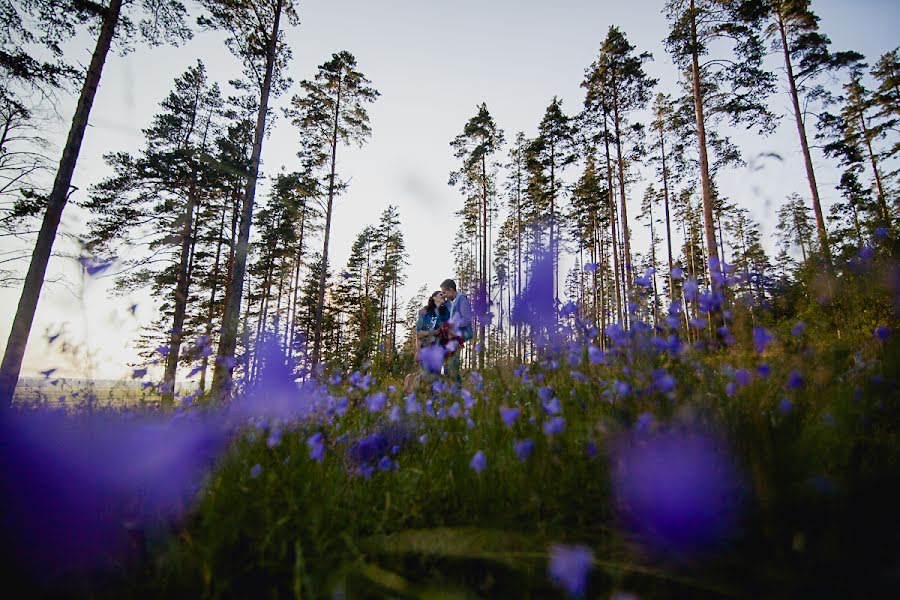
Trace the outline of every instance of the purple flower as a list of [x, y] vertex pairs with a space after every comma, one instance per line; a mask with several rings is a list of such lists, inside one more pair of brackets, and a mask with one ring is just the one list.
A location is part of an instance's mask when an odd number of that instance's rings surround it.
[[531, 439], [525, 439], [514, 442], [514, 450], [521, 461], [526, 461], [530, 456], [534, 448], [535, 442]]
[[430, 373], [440, 373], [443, 364], [445, 351], [438, 343], [434, 345], [422, 348], [419, 352], [421, 362]]
[[797, 321], [793, 326], [791, 330], [791, 334], [795, 337], [799, 337], [803, 335], [807, 327], [805, 323], [801, 321]]
[[635, 424], [634, 429], [639, 432], [645, 432], [649, 430], [652, 426], [654, 422], [654, 418], [652, 414], [644, 412], [638, 418]]
[[384, 471], [391, 470], [395, 470], [399, 468], [399, 464], [392, 460], [386, 456], [384, 456], [378, 461], [377, 466], [378, 470]]
[[572, 597], [580, 597], [585, 595], [587, 588], [588, 576], [592, 568], [593, 554], [590, 549], [585, 546], [571, 546], [555, 545], [550, 547], [550, 559], [548, 565], [548, 570], [550, 578], [553, 582], [561, 587]]
[[478, 450], [475, 454], [468, 465], [474, 470], [479, 473], [485, 469], [487, 465], [486, 458], [482, 450]]
[[556, 416], [544, 423], [543, 428], [544, 434], [550, 436], [559, 434], [564, 431], [566, 422], [564, 418]]
[[684, 275], [684, 271], [682, 268], [678, 267], [673, 267], [671, 271], [671, 275], [673, 279], [681, 280]]
[[778, 409], [782, 414], [789, 414], [793, 409], [793, 403], [788, 398], [784, 398], [779, 402]]
[[310, 458], [318, 462], [323, 462], [325, 448], [324, 445], [323, 436], [321, 432], [318, 433], [314, 434], [307, 439], [306, 443], [308, 447]]
[[792, 371], [788, 377], [787, 386], [791, 389], [797, 389], [803, 386], [804, 380], [802, 374], [797, 371]]
[[649, 549], [677, 555], [689, 554], [721, 541], [730, 534], [738, 513], [740, 493], [740, 480], [734, 468], [732, 459], [719, 439], [702, 433], [664, 433], [629, 435], [613, 447], [611, 468], [614, 497], [621, 518]]
[[267, 447], [272, 448], [279, 445], [281, 442], [281, 429], [277, 428], [273, 428], [267, 440]]
[[462, 408], [459, 403], [460, 402], [455, 402], [448, 410], [448, 415], [452, 418], [460, 418], [463, 414]]
[[694, 301], [697, 297], [698, 290], [699, 288], [697, 280], [693, 279], [689, 279], [685, 281], [682, 287], [682, 291], [686, 300], [690, 302], [690, 301]]
[[415, 393], [412, 393], [406, 397], [406, 414], [415, 414], [420, 412], [421, 408], [420, 404], [416, 401], [416, 397]]
[[616, 380], [614, 383], [614, 389], [617, 396], [623, 397], [628, 395], [631, 390], [631, 386], [627, 382]]
[[871, 245], [865, 245], [859, 249], [859, 257], [864, 261], [871, 260], [874, 256], [875, 250]]
[[890, 335], [890, 331], [889, 327], [885, 326], [880, 326], [875, 329], [873, 334], [875, 338], [881, 341], [886, 341]]
[[560, 401], [555, 397], [543, 403], [543, 406], [546, 412], [551, 415], [559, 415], [562, 411]]
[[668, 393], [674, 390], [676, 385], [675, 379], [670, 375], [664, 371], [654, 373], [654, 384], [657, 390], [662, 393]]
[[725, 388], [725, 392], [728, 397], [733, 397], [736, 392], [736, 387], [735, 383], [731, 382], [730, 382], [726, 384]]
[[600, 349], [593, 345], [588, 346], [588, 357], [591, 364], [595, 364], [604, 362], [605, 358], [604, 353]]
[[262, 466], [258, 463], [252, 466], [250, 470], [250, 474], [251, 478], [256, 478], [261, 474], [262, 470]]
[[752, 375], [750, 371], [746, 369], [738, 369], [734, 374], [734, 378], [736, 383], [741, 386], [745, 386], [749, 385], [752, 381]]
[[596, 263], [591, 263], [589, 262], [584, 264], [584, 271], [590, 273], [594, 273], [596, 272], [598, 268], [598, 264]]
[[760, 363], [756, 368], [756, 373], [762, 378], [766, 378], [770, 375], [771, 369], [769, 365], [764, 363]]
[[693, 318], [688, 322], [691, 326], [697, 329], [704, 329], [707, 325], [707, 320], [702, 318]]
[[502, 406], [499, 409], [501, 417], [507, 428], [511, 428], [513, 424], [518, 418], [521, 412], [519, 408], [509, 408]]
[[384, 405], [387, 400], [387, 395], [383, 392], [379, 392], [366, 397], [366, 405], [370, 412], [380, 412], [384, 409]]
[[769, 330], [759, 326], [755, 326], [753, 330], [753, 337], [754, 349], [758, 354], [762, 354], [770, 343], [774, 340], [774, 337]]

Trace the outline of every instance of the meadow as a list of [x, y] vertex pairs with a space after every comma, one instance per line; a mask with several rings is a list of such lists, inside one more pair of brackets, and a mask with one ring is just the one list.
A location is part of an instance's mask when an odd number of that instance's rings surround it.
[[[630, 330], [612, 324], [603, 335], [563, 307], [565, 339], [547, 339], [539, 361], [467, 371], [461, 388], [439, 375], [424, 378], [415, 394], [403, 394], [400, 379], [359, 372], [333, 372], [297, 385], [277, 345], [258, 349], [265, 358], [258, 378], [228, 410], [191, 398], [164, 417], [183, 428], [169, 439], [172, 455], [136, 441], [145, 431], [126, 427], [128, 461], [114, 462], [120, 479], [148, 454], [162, 467], [140, 471], [140, 485], [115, 498], [147, 494], [149, 486], [175, 487], [125, 532], [117, 515], [78, 514], [79, 492], [64, 500], [71, 521], [19, 550], [11, 580], [50, 595], [82, 594], [87, 597], [458, 598], [708, 598], [889, 597], [897, 585], [898, 503], [900, 496], [900, 415], [896, 377], [900, 358], [893, 326], [868, 323], [886, 302], [897, 269], [888, 258], [867, 256], [845, 271], [839, 289], [828, 301], [811, 301], [805, 313], [778, 322], [773, 310], [751, 312], [737, 305], [709, 306], [708, 317], [729, 323], [715, 335], [690, 344], [679, 338], [677, 311], [656, 327], [634, 318]], [[47, 490], [7, 474], [4, 482], [29, 501]], [[35, 562], [64, 534], [80, 542], [52, 553], [53, 564]], [[7, 458], [41, 446], [12, 443]], [[119, 442], [76, 436], [103, 449]], [[101, 506], [110, 496], [86, 499], [84, 507]], [[44, 517], [19, 507], [18, 520]], [[864, 307], [854, 318], [845, 312], [854, 304]], [[73, 479], [95, 477], [95, 465]], [[42, 509], [52, 509], [55, 502], [40, 498]]]

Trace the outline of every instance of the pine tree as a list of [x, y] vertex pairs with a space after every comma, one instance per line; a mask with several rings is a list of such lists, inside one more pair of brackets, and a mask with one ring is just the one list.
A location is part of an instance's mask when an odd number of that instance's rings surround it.
[[[190, 32], [184, 25], [184, 6], [177, 0], [148, 0], [140, 4], [129, 4], [130, 10], [123, 14], [123, 0], [110, 0], [108, 6], [92, 3], [83, 3], [74, 10], [69, 4], [46, 0], [34, 0], [42, 25], [51, 36], [62, 30], [62, 36], [73, 29], [71, 18], [75, 16], [77, 22], [99, 22], [97, 41], [83, 83], [67, 139], [52, 188], [47, 200], [45, 210], [0, 368], [0, 410], [9, 406], [12, 401], [46, 270], [62, 214], [71, 192], [71, 182], [106, 58], [118, 28], [120, 41], [125, 45], [136, 29], [131, 18], [132, 12], [139, 18], [142, 8], [147, 17], [139, 21], [139, 28], [146, 42], [152, 45], [163, 40], [177, 42], [190, 37]], [[17, 64], [31, 70], [36, 65], [16, 60]], [[9, 63], [8, 53], [2, 55], [3, 62]], [[47, 76], [46, 69], [39, 68]]]
[[810, 190], [820, 247], [827, 265], [831, 264], [831, 251], [808, 140], [806, 125], [806, 114], [810, 103], [827, 95], [825, 89], [818, 81], [822, 75], [850, 65], [862, 59], [861, 55], [855, 52], [845, 52], [833, 53], [829, 50], [830, 40], [819, 31], [818, 23], [819, 19], [810, 8], [811, 0], [765, 0], [765, 6], [771, 22], [766, 32], [772, 40], [774, 46], [783, 56], [787, 81]]
[[[731, 125], [757, 126], [765, 133], [774, 127], [775, 120], [764, 102], [773, 89], [773, 75], [763, 70], [764, 46], [757, 32], [764, 14], [760, 6], [743, 0], [666, 0], [665, 13], [672, 28], [665, 44], [680, 68], [690, 73], [691, 93], [693, 100], [702, 193], [703, 223], [707, 257], [717, 271], [719, 260], [715, 229], [713, 187], [708, 149], [707, 127], [709, 121], [726, 116]], [[701, 62], [714, 45], [718, 51], [714, 58]], [[718, 49], [724, 45], [731, 45], [730, 55]]]
[[559, 293], [558, 288], [559, 241], [560, 215], [565, 213], [562, 192], [564, 188], [563, 170], [577, 159], [574, 145], [575, 130], [571, 118], [562, 111], [562, 102], [555, 96], [546, 110], [538, 129], [538, 135], [531, 143], [527, 151], [529, 169], [532, 173], [532, 195], [535, 208], [543, 207], [547, 215], [545, 221], [549, 234], [549, 243], [548, 248], [551, 258], [554, 306], [554, 323], [558, 318]]
[[[489, 257], [490, 240], [488, 231], [491, 208], [491, 200], [495, 193], [496, 186], [495, 179], [497, 165], [492, 156], [499, 151], [504, 142], [504, 133], [498, 127], [483, 102], [478, 108], [478, 113], [466, 123], [461, 134], [451, 142], [451, 146], [455, 151], [455, 155], [462, 163], [459, 169], [451, 173], [449, 184], [460, 188], [468, 197], [478, 197], [477, 221], [480, 246], [478, 250], [479, 258], [479, 274], [473, 303], [478, 319], [478, 341], [485, 346], [485, 316], [489, 309], [490, 290]], [[479, 354], [479, 368], [483, 368], [485, 351]]]
[[789, 250], [795, 245], [800, 248], [804, 265], [815, 249], [813, 245], [812, 237], [814, 229], [809, 214], [809, 209], [805, 205], [801, 197], [797, 194], [791, 194], [779, 210], [777, 216], [778, 220], [776, 228], [784, 249]]
[[326, 279], [328, 268], [328, 255], [334, 198], [346, 186], [337, 177], [337, 149], [342, 144], [354, 143], [362, 147], [371, 132], [365, 105], [374, 101], [379, 95], [364, 75], [356, 70], [356, 60], [350, 52], [343, 51], [332, 56], [331, 60], [319, 66], [314, 79], [300, 82], [305, 95], [292, 97], [294, 123], [300, 130], [305, 152], [318, 153], [312, 164], [328, 169], [322, 261], [324, 268], [320, 268], [320, 287], [312, 359], [314, 365], [318, 365], [321, 355]]
[[597, 110], [598, 105], [607, 106], [612, 118], [612, 132], [617, 154], [616, 158], [621, 216], [621, 227], [623, 244], [626, 291], [630, 292], [632, 280], [634, 276], [631, 263], [631, 246], [627, 212], [625, 160], [623, 153], [629, 113], [643, 109], [649, 101], [651, 92], [656, 82], [643, 71], [643, 64], [652, 58], [649, 53], [634, 54], [635, 47], [629, 43], [625, 35], [617, 27], [611, 27], [601, 47], [599, 57], [589, 73], [584, 85], [587, 89], [587, 97], [593, 106], [587, 106], [591, 110]]
[[239, 226], [230, 276], [211, 392], [213, 399], [224, 400], [231, 394], [240, 315], [256, 189], [270, 96], [276, 96], [284, 91], [289, 83], [284, 74], [290, 55], [289, 49], [281, 38], [281, 21], [283, 17], [291, 24], [296, 24], [298, 18], [292, 0], [199, 0], [209, 14], [199, 19], [202, 26], [224, 30], [227, 34], [226, 47], [242, 61], [246, 80], [239, 83], [243, 89], [253, 91], [257, 112], [249, 171], [242, 200]]

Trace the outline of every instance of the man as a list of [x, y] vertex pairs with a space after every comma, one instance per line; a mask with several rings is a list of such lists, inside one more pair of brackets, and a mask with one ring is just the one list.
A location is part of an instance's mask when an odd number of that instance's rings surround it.
[[[455, 333], [465, 341], [471, 340], [474, 334], [472, 319], [472, 308], [471, 303], [465, 294], [458, 292], [455, 281], [447, 278], [440, 286], [444, 297], [450, 304], [450, 313], [449, 322]], [[458, 349], [449, 359], [445, 367], [445, 374], [453, 379], [457, 385], [461, 385], [460, 364], [460, 350]]]

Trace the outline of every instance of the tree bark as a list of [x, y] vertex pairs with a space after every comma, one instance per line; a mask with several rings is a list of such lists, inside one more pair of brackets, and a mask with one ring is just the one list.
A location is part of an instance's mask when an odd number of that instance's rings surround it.
[[695, 1], [691, 0], [690, 5], [691, 52], [692, 56], [692, 93], [694, 101], [696, 126], [698, 143], [704, 224], [705, 241], [708, 258], [712, 264], [714, 258], [718, 264], [718, 256], [713, 209], [713, 196], [709, 166], [704, 114], [701, 91], [699, 60], [697, 45], [696, 16]]
[[121, 13], [122, 0], [112, 0], [105, 10], [97, 42], [83, 85], [41, 226], [26, 276], [0, 369], [0, 411], [10, 406], [13, 398], [47, 267], [63, 210], [67, 202], [74, 171], [105, 61], [109, 51]]
[[822, 209], [809, 147], [792, 64], [786, 30], [780, 6], [775, 2], [776, 18], [780, 34], [791, 98], [798, 133], [802, 150], [808, 183], [810, 189], [819, 240], [826, 267], [830, 269], [832, 265], [832, 259], [825, 220]]
[[267, 50], [265, 74], [261, 91], [259, 108], [251, 157], [251, 164], [241, 214], [240, 229], [236, 245], [233, 274], [228, 291], [228, 299], [224, 316], [212, 386], [212, 397], [220, 401], [226, 400], [231, 396], [234, 364], [234, 356], [237, 344], [237, 333], [245, 274], [253, 209], [269, 99], [274, 68], [282, 7], [282, 0], [277, 0], [272, 29]]
[[321, 270], [319, 286], [319, 295], [316, 310], [315, 334], [312, 363], [314, 368], [320, 361], [323, 325], [325, 292], [328, 264], [328, 255], [333, 204], [335, 189], [336, 165], [336, 157], [341, 99], [341, 91], [342, 77], [339, 76], [332, 135], [331, 164], [326, 212]]

